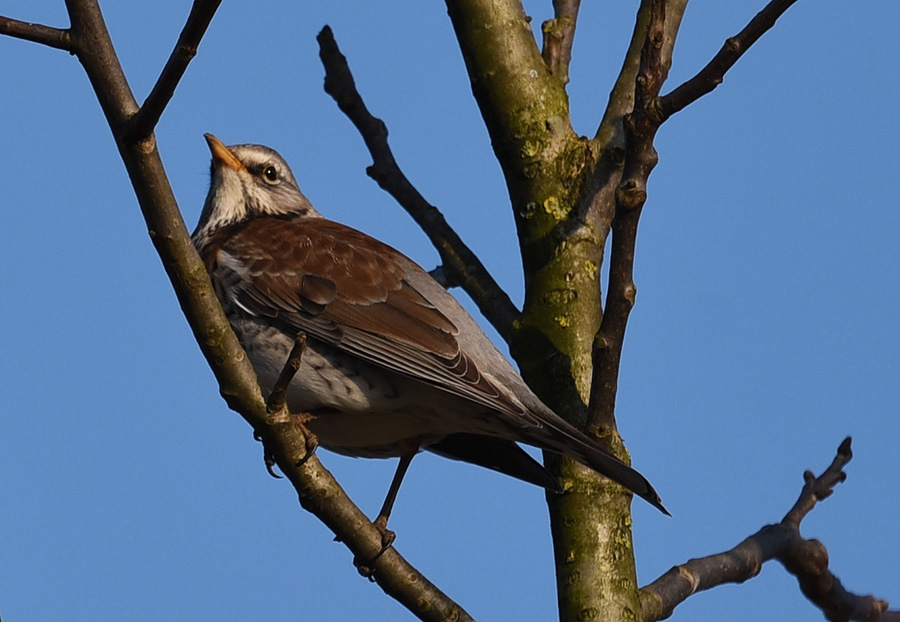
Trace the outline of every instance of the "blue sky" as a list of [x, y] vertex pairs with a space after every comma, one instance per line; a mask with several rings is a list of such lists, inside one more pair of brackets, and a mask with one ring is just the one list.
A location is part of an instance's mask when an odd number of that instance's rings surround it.
[[[618, 400], [619, 422], [636, 466], [653, 481], [674, 517], [635, 502], [634, 524], [639, 580], [645, 585], [676, 563], [732, 547], [766, 523], [779, 521], [798, 495], [804, 469], [823, 470], [846, 435], [855, 438], [848, 480], [804, 522], [802, 533], [827, 543], [833, 569], [849, 589], [900, 602], [898, 407], [900, 400], [900, 210], [893, 187], [900, 175], [897, 116], [900, 7], [889, 0], [829, 3], [800, 0], [734, 68], [719, 89], [666, 123], [657, 138], [660, 162], [651, 179], [637, 247], [638, 301], [628, 329]], [[249, 427], [226, 407], [183, 318], [151, 244], [105, 121], [77, 61], [64, 52], [0, 37], [0, 291], [0, 560], [0, 616], [9, 621], [158, 619], [407, 620], [410, 614], [356, 574], [348, 553], [316, 519], [301, 509], [289, 484], [268, 477]], [[357, 133], [323, 90], [315, 34], [330, 23], [370, 109], [386, 121], [397, 160], [422, 193], [439, 208], [518, 303], [522, 297], [520, 266], [504, 184], [473, 99], [444, 5], [407, 0], [384, 9], [371, 3], [224, 2], [157, 131], [160, 150], [189, 228], [196, 223], [208, 183], [207, 131], [229, 143], [260, 142], [279, 150], [292, 165], [303, 189], [322, 213], [387, 241], [430, 269], [438, 257], [410, 219], [363, 173], [370, 160]], [[542, 491], [502, 476], [427, 455], [415, 459], [391, 518], [399, 551], [479, 620], [548, 620], [556, 616], [549, 532]], [[568, 89], [576, 131], [593, 134], [629, 36], [636, 3], [584, 3]], [[154, 3], [105, 3], [106, 19], [137, 98], [144, 99], [176, 40], [191, 3], [168, 0]], [[673, 620], [823, 619], [779, 565], [769, 563], [755, 580], [695, 596], [677, 609]], [[693, 0], [685, 17], [668, 86], [690, 77], [763, 6], [762, 0]], [[376, 514], [395, 463], [346, 459], [322, 451], [321, 458], [365, 512]], [[0, 14], [61, 27], [67, 24], [62, 1], [0, 2]], [[528, 2], [536, 26], [550, 15], [549, 2]]]

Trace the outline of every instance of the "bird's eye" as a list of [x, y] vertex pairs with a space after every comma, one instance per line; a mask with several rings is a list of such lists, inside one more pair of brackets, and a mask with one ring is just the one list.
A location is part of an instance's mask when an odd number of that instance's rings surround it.
[[263, 170], [263, 176], [265, 180], [269, 183], [273, 184], [279, 182], [278, 173], [276, 167], [272, 165], [267, 165]]

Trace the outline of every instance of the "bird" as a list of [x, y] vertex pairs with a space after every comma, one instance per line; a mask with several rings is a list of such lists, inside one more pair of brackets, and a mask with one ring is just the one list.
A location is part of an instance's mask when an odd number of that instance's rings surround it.
[[204, 134], [212, 156], [209, 190], [192, 240], [208, 270], [214, 290], [264, 389], [275, 385], [299, 334], [307, 337], [298, 369], [286, 390], [286, 401], [291, 413], [302, 414], [304, 424], [320, 446], [344, 456], [401, 459], [376, 523], [384, 532], [400, 484], [413, 456], [422, 450], [491, 469], [557, 493], [563, 491], [557, 479], [521, 447], [521, 443], [569, 457], [620, 484], [668, 515], [656, 491], [646, 478], [552, 411], [536, 396], [467, 311], [426, 270], [400, 252], [362, 232], [323, 217], [301, 191], [288, 163], [274, 150], [258, 144], [227, 145], [211, 134]]

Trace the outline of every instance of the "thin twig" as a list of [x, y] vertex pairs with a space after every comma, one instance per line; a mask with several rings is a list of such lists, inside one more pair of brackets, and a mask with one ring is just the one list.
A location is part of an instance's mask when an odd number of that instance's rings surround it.
[[766, 32], [773, 27], [775, 23], [797, 0], [773, 0], [755, 16], [739, 34], [726, 40], [721, 49], [701, 71], [668, 94], [659, 98], [658, 106], [661, 122], [713, 90], [723, 81], [725, 74], [750, 47]]
[[444, 274], [450, 283], [461, 286], [472, 298], [483, 314], [505, 340], [509, 340], [514, 319], [520, 314], [515, 306], [478, 258], [465, 244], [448, 224], [438, 209], [427, 202], [399, 168], [389, 146], [387, 129], [383, 121], [371, 115], [357, 90], [346, 59], [339, 50], [330, 27], [326, 26], [317, 37], [320, 47], [320, 57], [326, 70], [325, 89], [360, 132], [373, 159], [373, 163], [366, 172], [404, 208], [427, 235], [441, 256]]
[[299, 332], [296, 338], [287, 360], [271, 392], [267, 401], [267, 412], [271, 415], [275, 415], [280, 413], [284, 410], [286, 401], [286, 394], [288, 387], [299, 369], [307, 341], [307, 337], [305, 332]]
[[195, 57], [200, 42], [222, 0], [194, 0], [189, 16], [174, 49], [150, 93], [138, 112], [133, 118], [128, 130], [138, 140], [147, 137], [154, 129], [172, 96], [189, 63]]
[[[596, 142], [600, 148], [607, 149], [613, 148], [624, 149], [624, 138], [622, 124], [622, 118], [633, 109], [633, 99], [635, 80], [640, 63], [640, 57], [646, 37], [646, 29], [652, 10], [652, 0], [642, 0], [636, 18], [633, 34], [621, 68], [610, 94], [609, 99], [595, 137]], [[666, 4], [666, 19], [661, 61], [665, 67], [671, 65], [672, 54], [677, 36], [688, 0], [669, 0]]]
[[[634, 108], [634, 92], [641, 54], [652, 7], [652, 0], [642, 0], [636, 18], [633, 33], [621, 68], [611, 92], [599, 126], [593, 140], [594, 148], [601, 156], [597, 158], [592, 175], [597, 190], [592, 198], [587, 219], [606, 241], [615, 213], [615, 190], [620, 184], [625, 144], [624, 118]], [[675, 42], [688, 0], [669, 0], [666, 4], [666, 17], [661, 55], [661, 62], [664, 68], [670, 66]]]
[[851, 438], [847, 437], [839, 446], [836, 457], [826, 471], [818, 478], [809, 470], [803, 473], [805, 484], [800, 496], [795, 504], [782, 520], [783, 524], [798, 527], [807, 514], [814, 508], [816, 504], [831, 495], [835, 486], [845, 481], [846, 475], [843, 470], [844, 466], [852, 459]]
[[72, 42], [69, 30], [50, 27], [44, 25], [26, 22], [6, 17], [0, 15], [0, 34], [30, 41], [66, 51], [73, 52]]
[[580, 6], [580, 0], [553, 0], [554, 12], [554, 18], [546, 21], [542, 24], [543, 42], [542, 56], [551, 73], [561, 80], [564, 85], [569, 83], [569, 70], [576, 27], [577, 17]]
[[887, 611], [888, 603], [870, 596], [860, 596], [846, 590], [828, 568], [828, 554], [820, 541], [804, 539], [799, 533], [800, 522], [819, 502], [832, 494], [834, 487], [846, 479], [843, 469], [852, 457], [849, 437], [842, 442], [832, 463], [818, 478], [808, 471], [804, 475], [805, 484], [796, 503], [779, 524], [767, 525], [729, 551], [689, 561], [673, 568], [641, 590], [644, 622], [666, 619], [679, 604], [695, 593], [727, 583], [741, 583], [757, 575], [766, 561], [777, 559], [796, 577], [804, 594], [832, 621], [867, 620], [896, 621], [900, 615], [899, 611]]
[[636, 79], [634, 109], [624, 120], [625, 153], [621, 182], [615, 193], [615, 211], [611, 226], [612, 232], [608, 290], [602, 323], [594, 339], [592, 358], [594, 364], [588, 420], [588, 427], [600, 433], [615, 427], [614, 409], [622, 347], [629, 314], [635, 302], [636, 288], [633, 279], [633, 265], [638, 221], [647, 196], [646, 183], [658, 157], [652, 142], [661, 124], [677, 112], [714, 88], [742, 54], [759, 39], [796, 0], [773, 0], [735, 37], [728, 40], [723, 48], [703, 70], [668, 95], [660, 97], [659, 93], [668, 71], [667, 49], [671, 46], [673, 24], [667, 18], [668, 1], [653, 0], [649, 2], [650, 16]]
[[592, 354], [593, 368], [588, 423], [588, 428], [602, 435], [616, 426], [614, 412], [621, 353], [628, 318], [635, 301], [636, 289], [633, 279], [634, 258], [638, 221], [647, 196], [646, 185], [648, 177], [659, 159], [652, 142], [660, 125], [652, 113], [651, 106], [658, 94], [667, 72], [662, 60], [663, 44], [665, 40], [666, 4], [665, 0], [653, 0], [648, 26], [635, 83], [634, 110], [624, 118], [625, 136], [625, 158], [621, 182], [615, 193], [615, 214], [613, 219], [608, 288], [602, 322], [594, 340]]
[[[291, 420], [291, 412], [286, 406], [286, 394], [289, 386], [300, 367], [303, 353], [306, 347], [307, 337], [305, 332], [299, 332], [296, 337], [294, 344], [284, 365], [272, 389], [266, 402], [266, 409], [270, 423], [282, 423]], [[277, 461], [259, 433], [254, 433], [254, 439], [263, 442], [264, 456], [264, 463], [269, 474], [276, 479], [282, 479], [274, 470]], [[316, 437], [300, 422], [302, 433], [306, 440], [307, 454], [301, 459], [304, 463], [313, 455], [318, 445]], [[294, 421], [299, 423], [300, 417]]]

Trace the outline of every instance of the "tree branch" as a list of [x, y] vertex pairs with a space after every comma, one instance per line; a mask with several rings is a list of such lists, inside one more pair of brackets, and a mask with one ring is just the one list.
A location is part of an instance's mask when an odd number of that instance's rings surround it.
[[492, 277], [478, 258], [449, 225], [439, 210], [427, 202], [399, 168], [387, 141], [388, 131], [383, 121], [371, 115], [357, 90], [346, 59], [339, 50], [330, 27], [326, 26], [317, 37], [320, 47], [320, 56], [326, 72], [325, 89], [360, 132], [373, 159], [373, 163], [367, 170], [367, 174], [392, 196], [412, 217], [428, 236], [441, 256], [444, 277], [452, 284], [458, 284], [470, 295], [483, 314], [505, 340], [509, 340], [513, 321], [520, 314], [507, 295]]
[[[677, 26], [684, 8], [683, 0], [648, 0], [649, 22], [636, 78], [634, 110], [624, 118], [625, 153], [622, 180], [616, 191], [615, 211], [612, 223], [612, 241], [609, 268], [609, 282], [602, 324], [594, 339], [592, 359], [594, 363], [588, 425], [600, 433], [615, 429], [614, 412], [621, 352], [629, 314], [635, 302], [636, 288], [633, 279], [633, 269], [635, 242], [640, 214], [646, 199], [646, 182], [658, 158], [652, 142], [660, 126], [675, 113], [715, 88], [725, 73], [750, 46], [757, 41], [796, 0], [773, 0], [735, 37], [728, 40], [723, 48], [702, 71], [667, 95], [660, 98], [659, 93], [668, 73], [671, 50]], [[608, 111], [597, 135], [607, 140], [614, 139], [614, 127]], [[677, 15], [671, 18], [667, 12], [670, 6], [676, 9]]]
[[601, 319], [596, 277], [602, 257], [603, 241], [583, 219], [582, 189], [594, 157], [588, 141], [576, 135], [571, 126], [564, 83], [550, 71], [536, 43], [530, 22], [519, 0], [446, 0], [447, 8], [461, 50], [474, 95], [491, 140], [492, 149], [502, 169], [516, 223], [525, 281], [525, 301], [510, 342], [510, 351], [519, 364], [522, 375], [539, 396], [560, 415], [581, 426], [590, 375], [589, 354], [584, 344], [590, 342]]
[[724, 75], [751, 46], [766, 32], [773, 27], [775, 23], [797, 0], [773, 0], [755, 16], [739, 34], [726, 40], [721, 49], [701, 71], [668, 94], [659, 99], [658, 108], [662, 122], [703, 96], [715, 89], [724, 80]]
[[789, 572], [797, 577], [802, 592], [832, 621], [900, 620], [900, 611], [887, 611], [888, 603], [869, 595], [860, 596], [847, 591], [829, 569], [827, 552], [821, 541], [804, 539], [799, 532], [800, 523], [816, 504], [831, 495], [835, 486], [847, 479], [843, 469], [852, 457], [850, 437], [842, 442], [832, 463], [818, 478], [808, 471], [804, 473], [805, 484], [796, 503], [779, 524], [766, 526], [729, 551], [689, 561], [671, 569], [651, 584], [641, 589], [641, 597], [644, 622], [651, 622], [669, 617], [677, 605], [695, 593], [727, 583], [740, 583], [757, 575], [766, 561], [778, 559]]
[[569, 84], [569, 74], [568, 70], [570, 65], [578, 12], [580, 7], [580, 0], [553, 0], [554, 12], [554, 18], [542, 23], [543, 43], [542, 56], [550, 71], [554, 75], [564, 84]]
[[137, 140], [147, 137], [154, 129], [173, 94], [188, 65], [196, 54], [199, 43], [206, 31], [209, 24], [222, 0], [194, 0], [189, 16], [174, 49], [150, 93], [138, 112], [132, 119], [127, 131]]
[[[136, 194], [152, 240], [166, 270], [182, 308], [200, 347], [219, 383], [221, 394], [231, 408], [241, 414], [263, 440], [279, 466], [297, 490], [301, 505], [325, 523], [358, 559], [373, 559], [382, 549], [381, 533], [353, 503], [315, 456], [307, 460], [308, 444], [298, 425], [282, 411], [269, 416], [253, 369], [230, 327], [213, 290], [205, 267], [194, 248], [166, 176], [152, 131], [139, 138], [127, 131], [139, 109], [118, 59], [96, 0], [65, 0], [70, 19], [71, 50], [83, 65], [110, 127]], [[372, 577], [385, 591], [423, 620], [471, 620], [467, 613], [433, 585], [392, 548], [372, 563]], [[205, 27], [198, 16], [194, 25], [186, 28], [200, 36]], [[164, 108], [170, 93], [150, 107]], [[39, 31], [31, 29], [32, 39], [39, 38]], [[175, 81], [160, 90], [174, 89]], [[28, 31], [14, 24], [16, 32]]]
[[301, 331], [295, 338], [294, 344], [286, 362], [272, 389], [267, 400], [267, 413], [270, 415], [277, 414], [286, 408], [286, 394], [289, 386], [300, 367], [302, 356], [307, 344], [307, 334]]
[[69, 31], [65, 29], [59, 29], [0, 16], [0, 34], [30, 41], [66, 51], [72, 52], [72, 44]]
[[[354, 559], [373, 560], [367, 562], [364, 576], [379, 584], [385, 592], [397, 600], [422, 620], [437, 622], [452, 620], [471, 622], [471, 617], [458, 605], [444, 594], [423, 575], [405, 561], [393, 547], [385, 549], [383, 535], [347, 496], [330, 474], [315, 457], [316, 440], [289, 410], [285, 402], [285, 393], [299, 367], [307, 339], [305, 333], [299, 333], [266, 404], [266, 429], [255, 428], [264, 443], [267, 468], [272, 475], [270, 459], [275, 461], [298, 491], [301, 506], [321, 519], [354, 554]], [[377, 539], [374, 548], [371, 537], [374, 532]]]
[[666, 0], [653, 0], [635, 83], [633, 111], [624, 118], [625, 140], [625, 157], [621, 183], [615, 191], [615, 214], [613, 220], [608, 289], [602, 321], [594, 339], [592, 353], [593, 368], [588, 423], [588, 427], [603, 437], [616, 429], [614, 410], [621, 353], [628, 317], [635, 301], [636, 289], [633, 280], [634, 255], [639, 217], [646, 199], [646, 183], [659, 158], [652, 142], [660, 125], [652, 107], [667, 74], [662, 55], [665, 40]]
[[[652, 0], [643, 0], [638, 10], [633, 34], [620, 71], [612, 90], [602, 119], [595, 136], [595, 141], [601, 149], [624, 149], [624, 140], [623, 117], [633, 109], [635, 81], [640, 64], [640, 60], [652, 8]], [[664, 28], [664, 39], [661, 51], [661, 63], [666, 67], [671, 66], [672, 53], [677, 35], [688, 0], [669, 0], [666, 5], [666, 22]]]
[[[612, 90], [600, 124], [592, 141], [596, 153], [601, 154], [590, 175], [596, 190], [591, 198], [587, 218], [605, 240], [608, 236], [615, 213], [615, 191], [620, 183], [625, 150], [624, 117], [633, 110], [635, 81], [640, 64], [641, 53], [646, 36], [652, 4], [651, 0], [642, 0], [637, 16], [631, 40], [618, 76]], [[664, 29], [664, 39], [661, 51], [661, 62], [664, 67], [669, 67], [676, 38], [688, 0], [669, 0], [666, 7], [666, 21]]]

